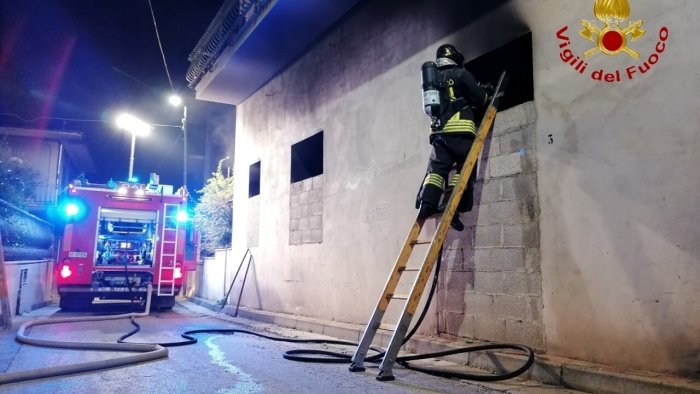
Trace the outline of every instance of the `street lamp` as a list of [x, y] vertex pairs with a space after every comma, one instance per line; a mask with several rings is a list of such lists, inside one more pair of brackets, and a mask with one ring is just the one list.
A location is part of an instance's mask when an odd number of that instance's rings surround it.
[[136, 136], [138, 135], [144, 137], [150, 134], [151, 126], [145, 122], [129, 114], [120, 114], [115, 120], [117, 128], [131, 133], [132, 137], [128, 180], [131, 181], [133, 174], [133, 168]]
[[187, 142], [187, 106], [183, 104], [183, 99], [179, 96], [174, 94], [169, 96], [168, 100], [170, 104], [176, 107], [183, 105], [183, 113], [182, 124], [181, 128], [183, 133], [183, 152], [184, 150], [183, 159], [183, 179], [184, 197], [187, 198], [187, 163], [188, 159]]

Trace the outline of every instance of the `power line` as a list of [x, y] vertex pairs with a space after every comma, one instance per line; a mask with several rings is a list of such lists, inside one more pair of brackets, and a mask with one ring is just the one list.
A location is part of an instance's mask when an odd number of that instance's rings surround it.
[[171, 77], [169, 71], [166, 59], [160, 37], [153, 8], [152, 5], [151, 0], [148, 0], [148, 2], [151, 14], [158, 43], [162, 57], [166, 73], [172, 92], [174, 92], [174, 88]]

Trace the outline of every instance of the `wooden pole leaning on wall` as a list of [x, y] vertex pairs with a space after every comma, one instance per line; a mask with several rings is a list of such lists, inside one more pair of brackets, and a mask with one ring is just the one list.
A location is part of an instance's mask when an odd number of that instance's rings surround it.
[[0, 233], [0, 308], [2, 316], [2, 323], [0, 328], [5, 329], [11, 329], [12, 325], [12, 319], [10, 307], [8, 290], [7, 285], [7, 278], [5, 274], [4, 251], [2, 243], [2, 236]]

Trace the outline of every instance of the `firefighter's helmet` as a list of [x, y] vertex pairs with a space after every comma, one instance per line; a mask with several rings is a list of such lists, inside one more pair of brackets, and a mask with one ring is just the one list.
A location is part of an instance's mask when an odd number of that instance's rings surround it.
[[462, 67], [464, 62], [464, 57], [458, 49], [454, 46], [450, 44], [444, 44], [439, 47], [436, 52], [436, 63], [438, 67], [455, 66]]

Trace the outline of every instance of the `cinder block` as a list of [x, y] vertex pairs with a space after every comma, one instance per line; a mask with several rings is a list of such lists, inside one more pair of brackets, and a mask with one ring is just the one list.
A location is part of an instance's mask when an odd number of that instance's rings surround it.
[[[527, 320], [536, 324], [542, 324], [542, 320], [543, 304], [541, 296], [531, 296], [533, 297], [528, 297], [527, 301], [528, 309]], [[540, 287], [541, 290], [541, 284]]]
[[474, 248], [493, 247], [497, 247], [502, 246], [502, 227], [499, 223], [495, 225], [481, 226], [477, 226], [475, 230], [475, 241]]
[[504, 200], [521, 199], [531, 198], [537, 195], [537, 179], [535, 174], [520, 174], [520, 175], [501, 179], [502, 185], [502, 197]]
[[295, 206], [290, 208], [290, 217], [292, 220], [301, 218], [301, 210], [300, 206]]
[[494, 316], [493, 300], [493, 296], [488, 294], [468, 293], [464, 295], [464, 306], [465, 304], [464, 314], [468, 314], [476, 316], [477, 319], [492, 317]]
[[307, 192], [311, 190], [313, 185], [313, 181], [312, 178], [308, 178], [302, 181], [302, 190], [303, 192]]
[[323, 242], [323, 230], [321, 229], [315, 229], [311, 230], [311, 236], [312, 242], [318, 243]]
[[314, 215], [309, 218], [309, 229], [314, 230], [322, 229], [322, 215]]
[[503, 225], [503, 246], [510, 247], [539, 247], [539, 230], [537, 224], [533, 222], [529, 222], [527, 223], [523, 223], [507, 225]]
[[519, 153], [523, 148], [526, 155], [530, 148], [525, 144], [525, 139], [522, 133], [522, 129], [518, 129], [510, 133], [502, 135], [496, 138], [499, 140], [499, 156], [508, 155], [514, 153]]
[[527, 302], [526, 298], [522, 296], [502, 295], [494, 295], [493, 300], [495, 315], [502, 318], [507, 318], [523, 320], [526, 319], [527, 311]]
[[536, 350], [544, 350], [544, 339], [543, 328], [541, 325], [537, 325], [527, 322], [516, 320], [506, 320], [506, 341], [524, 344], [531, 347]]
[[540, 268], [541, 254], [539, 248], [525, 248], [524, 257], [524, 267], [527, 272], [541, 272]]
[[523, 222], [522, 213], [522, 202], [517, 200], [509, 200], [505, 201], [501, 201], [488, 204], [483, 204], [478, 207], [478, 212], [473, 215], [478, 214], [478, 224], [481, 225], [518, 223]]
[[521, 128], [527, 125], [532, 124], [536, 121], [536, 110], [534, 102], [528, 102], [498, 113], [495, 119], [493, 135], [498, 136], [511, 132], [516, 129]]
[[304, 192], [299, 194], [299, 204], [303, 206], [304, 205], [306, 205], [310, 203], [310, 197], [309, 199], [310, 194], [308, 191], [304, 191]]
[[310, 218], [307, 216], [300, 218], [299, 221], [298, 230], [304, 231], [309, 229]]
[[503, 287], [502, 274], [499, 270], [498, 272], [476, 272], [474, 282], [474, 287], [475, 291], [480, 293], [495, 294], [499, 294], [503, 292]]
[[310, 203], [317, 203], [322, 201], [323, 192], [323, 188], [316, 188], [318, 189], [313, 189], [309, 192], [310, 194]]
[[295, 245], [301, 244], [302, 240], [301, 239], [301, 231], [299, 230], [295, 231], [291, 231], [290, 234], [290, 244]]
[[445, 311], [445, 324], [444, 329], [446, 334], [452, 335], [459, 336], [461, 331], [468, 332], [471, 334], [464, 334], [460, 336], [473, 336], [473, 332], [474, 316], [452, 311]]
[[502, 271], [516, 271], [525, 269], [524, 258], [524, 250], [521, 248], [495, 248], [491, 249], [475, 249], [475, 267], [477, 272]]
[[290, 196], [296, 195], [300, 193], [302, 190], [302, 182], [295, 182], [290, 185]]
[[518, 174], [522, 172], [521, 155], [517, 152], [502, 156], [492, 157], [489, 164], [490, 171], [489, 174], [491, 178], [498, 178], [510, 176]]
[[324, 178], [322, 174], [315, 177], [311, 178], [311, 189], [314, 190], [322, 190], [324, 182]]
[[294, 219], [290, 220], [290, 231], [295, 231], [300, 230], [300, 219]]
[[[458, 311], [463, 311], [463, 300], [465, 291], [470, 291], [474, 289], [475, 277], [475, 273], [470, 271], [453, 271], [447, 273], [446, 279], [443, 288], [446, 293], [445, 296], [445, 309], [457, 310]], [[450, 302], [454, 296], [455, 302]], [[453, 305], [459, 305], [456, 309]]]
[[312, 237], [312, 231], [309, 229], [302, 229], [301, 232], [301, 242], [304, 243], [313, 243], [314, 241]]
[[499, 154], [500, 149], [499, 144], [499, 138], [494, 138], [492, 133], [488, 135], [490, 136], [486, 139], [483, 150], [484, 152], [488, 152], [486, 156], [491, 157], [498, 156]]
[[323, 203], [322, 201], [319, 201], [311, 203], [309, 210], [309, 214], [312, 215], [319, 215], [323, 213]]
[[505, 329], [505, 320], [494, 318], [486, 318], [478, 316], [475, 319], [475, 338], [490, 341], [497, 341], [502, 342], [506, 340]]
[[495, 202], [501, 200], [501, 179], [490, 179], [485, 181], [475, 183], [474, 197], [475, 203], [478, 203], [480, 205]]
[[527, 273], [511, 271], [504, 271], [503, 274], [503, 281], [504, 293], [510, 295], [524, 295], [528, 294], [528, 275]]

